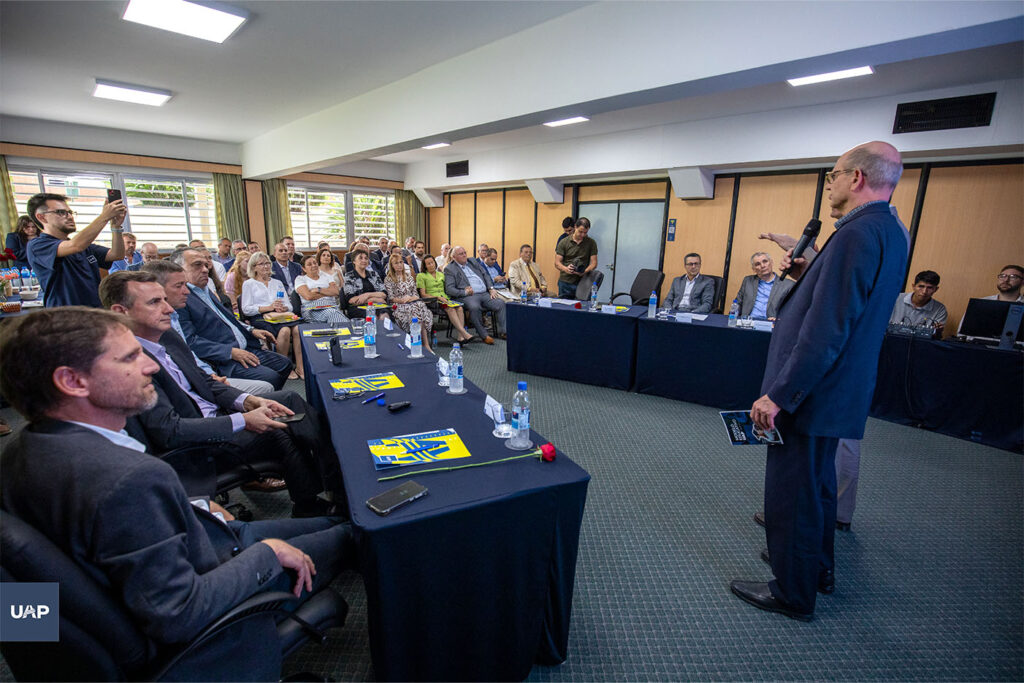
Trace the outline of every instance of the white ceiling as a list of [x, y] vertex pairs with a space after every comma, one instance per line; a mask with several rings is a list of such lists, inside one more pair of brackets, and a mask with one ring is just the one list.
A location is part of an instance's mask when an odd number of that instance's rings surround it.
[[[250, 13], [250, 20], [222, 45], [120, 20], [128, 1], [74, 1], [4, 0], [0, 4], [0, 114], [238, 143], [324, 108], [344, 101], [492, 41], [572, 11], [590, 3], [501, 0], [486, 2], [428, 1], [345, 1], [231, 2]], [[100, 100], [90, 95], [96, 77], [169, 90], [176, 94], [167, 105], [158, 108]], [[40, 89], [40, 78], [45, 77], [46, 88]]]

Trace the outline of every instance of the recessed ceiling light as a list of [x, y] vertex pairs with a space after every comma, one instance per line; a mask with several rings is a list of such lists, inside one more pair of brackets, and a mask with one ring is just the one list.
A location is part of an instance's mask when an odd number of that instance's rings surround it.
[[844, 70], [791, 79], [787, 81], [791, 86], [799, 86], [829, 81], [868, 75], [872, 74], [874, 70], [869, 66], [864, 66], [851, 69]]
[[247, 14], [243, 11], [233, 7], [226, 11], [183, 0], [130, 0], [122, 18], [125, 20], [218, 43], [222, 43], [236, 31], [247, 18]]
[[450, 143], [444, 142], [440, 142], [421, 147], [425, 150], [430, 150], [437, 149], [445, 147], [450, 146]]
[[556, 127], [584, 122], [590, 120], [586, 117], [580, 116], [554, 121], [544, 123], [543, 125], [550, 127]]
[[169, 91], [104, 80], [96, 78], [93, 96], [103, 98], [153, 106], [161, 106], [167, 102], [173, 94]]

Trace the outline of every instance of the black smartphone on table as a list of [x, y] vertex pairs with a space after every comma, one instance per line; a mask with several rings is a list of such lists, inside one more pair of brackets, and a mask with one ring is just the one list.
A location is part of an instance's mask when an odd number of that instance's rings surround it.
[[385, 516], [394, 510], [426, 495], [429, 489], [411, 480], [405, 482], [394, 488], [371, 498], [366, 501], [367, 506], [378, 515]]

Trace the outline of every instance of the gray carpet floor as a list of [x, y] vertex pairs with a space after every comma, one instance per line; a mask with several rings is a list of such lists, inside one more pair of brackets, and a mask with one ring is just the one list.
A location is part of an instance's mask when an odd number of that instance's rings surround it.
[[[734, 577], [768, 581], [771, 572], [757, 557], [764, 545], [763, 530], [751, 521], [763, 495], [764, 449], [730, 447], [715, 408], [507, 372], [503, 342], [491, 347], [472, 345], [465, 351], [466, 376], [497, 399], [510, 402], [517, 379], [529, 381], [534, 427], [593, 475], [580, 539], [568, 661], [557, 667], [534, 667], [529, 681], [779, 680], [1024, 680], [1024, 525], [1022, 459], [1019, 455], [915, 429], [870, 419], [864, 441], [858, 506], [850, 533], [836, 532], [837, 590], [833, 596], [819, 596], [815, 620], [807, 625], [757, 610], [732, 597], [727, 585]], [[350, 572], [335, 584], [352, 606], [348, 621], [324, 646], [308, 645], [289, 661], [286, 673], [311, 669], [337, 680], [373, 680], [366, 631], [366, 602], [360, 577]], [[264, 518], [288, 514], [284, 494], [232, 494]], [[302, 384], [293, 380], [287, 388], [302, 392]], [[0, 680], [13, 680], [4, 665]]]

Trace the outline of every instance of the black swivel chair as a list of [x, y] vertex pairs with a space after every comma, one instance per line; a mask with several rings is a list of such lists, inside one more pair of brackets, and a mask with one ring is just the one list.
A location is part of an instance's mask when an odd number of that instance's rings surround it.
[[665, 276], [663, 272], [651, 269], [641, 269], [637, 274], [632, 284], [629, 292], [621, 292], [612, 295], [611, 303], [613, 303], [617, 297], [629, 295], [631, 305], [645, 305], [649, 302], [650, 292], [655, 291], [660, 302], [660, 290], [664, 280]]
[[[343, 625], [349, 608], [342, 597], [327, 587], [290, 613], [282, 607], [295, 599], [290, 593], [271, 592], [254, 595], [215, 620], [188, 643], [173, 646], [157, 644], [142, 634], [114, 594], [100, 583], [35, 528], [9, 512], [0, 510], [0, 579], [4, 582], [39, 582], [59, 584], [59, 642], [2, 642], [0, 649], [16, 680], [61, 681], [92, 680], [190, 680], [201, 674], [205, 680], [276, 680], [279, 675], [278, 653], [285, 658], [310, 639], [325, 642], [324, 630]], [[237, 644], [251, 653], [254, 638], [266, 638], [263, 657], [232, 656], [230, 645]], [[210, 656], [213, 646], [218, 656]]]
[[292, 312], [296, 315], [302, 317], [302, 301], [300, 296], [296, 290], [293, 290], [289, 297], [290, 303], [292, 307]]
[[603, 282], [604, 277], [604, 273], [597, 268], [582, 276], [577, 286], [575, 294], [576, 299], [580, 301], [587, 301], [590, 297], [591, 287], [595, 285], [600, 288]]
[[711, 313], [722, 313], [724, 304], [725, 294], [725, 282], [722, 277], [710, 275], [703, 275], [714, 281], [714, 292], [713, 303]]

